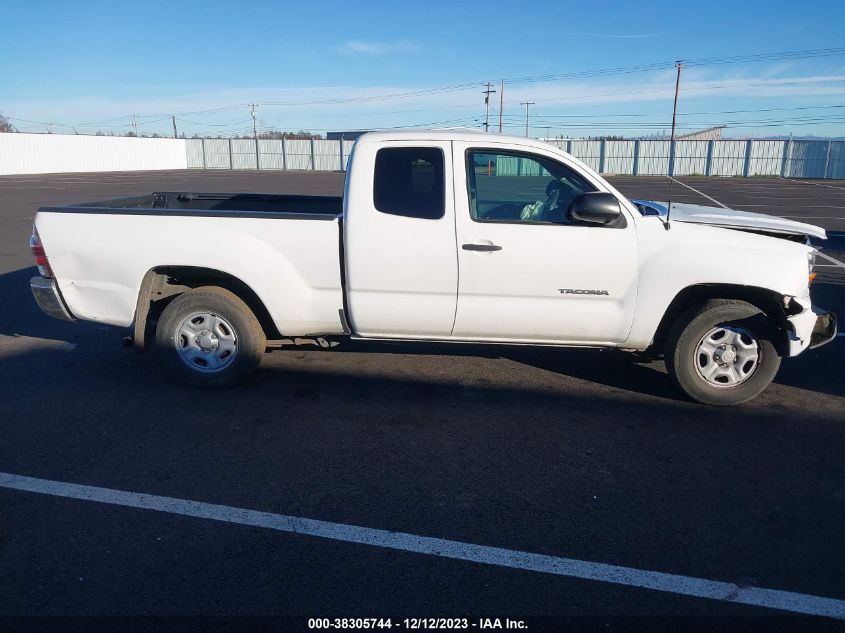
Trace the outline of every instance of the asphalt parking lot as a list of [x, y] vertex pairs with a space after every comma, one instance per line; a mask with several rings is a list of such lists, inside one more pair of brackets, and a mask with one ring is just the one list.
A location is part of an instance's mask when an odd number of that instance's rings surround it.
[[[749, 405], [720, 410], [687, 402], [672, 389], [661, 363], [614, 351], [345, 344], [332, 352], [298, 348], [270, 353], [250, 384], [227, 392], [196, 392], [167, 382], [151, 359], [120, 346], [126, 331], [105, 326], [56, 322], [38, 312], [27, 283], [35, 271], [26, 245], [37, 206], [103, 199], [161, 190], [274, 192], [339, 195], [342, 173], [192, 171], [0, 177], [0, 615], [149, 616], [289, 616], [297, 627], [311, 617], [583, 617], [609, 631], [656, 624], [647, 618], [660, 616], [677, 626], [737, 623], [766, 628], [835, 627], [828, 620], [770, 619], [790, 612], [784, 605], [824, 605], [845, 615], [845, 574], [842, 551], [845, 517], [845, 337], [785, 362], [773, 386]], [[813, 292], [816, 303], [845, 315], [845, 263], [845, 183], [762, 179], [681, 178], [672, 185], [672, 200], [771, 213], [818, 224], [832, 232]], [[630, 197], [666, 200], [670, 192], [667, 178], [611, 177], [613, 184]], [[86, 488], [58, 494], [54, 481], [128, 492], [104, 503], [106, 493]], [[3, 485], [3, 474], [38, 478], [27, 491]], [[766, 607], [732, 601], [739, 596], [768, 596], [763, 589], [780, 591]], [[243, 520], [245, 509], [271, 513], [274, 526]], [[668, 574], [660, 592], [649, 572]], [[319, 522], [311, 533], [296, 521], [303, 518]], [[186, 500], [227, 507], [213, 512]], [[583, 574], [571, 573], [573, 561], [584, 561]], [[520, 566], [527, 553], [546, 556]], [[419, 537], [442, 539], [429, 547]]]

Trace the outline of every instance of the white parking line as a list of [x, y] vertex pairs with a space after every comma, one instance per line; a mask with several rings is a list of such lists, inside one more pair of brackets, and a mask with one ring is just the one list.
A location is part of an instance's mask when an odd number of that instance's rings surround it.
[[52, 186], [1, 186], [0, 191], [8, 189], [21, 189], [32, 190], [49, 189], [62, 190], [66, 187]]
[[830, 262], [838, 267], [845, 269], [845, 263], [842, 262], [830, 256], [829, 256], [822, 252], [817, 252], [817, 256], [822, 258]]
[[[734, 207], [755, 207], [778, 208], [776, 207], [785, 208], [795, 208], [796, 204], [786, 205], [760, 204], [735, 204]], [[811, 209], [845, 209], [845, 206], [817, 205], [810, 205], [802, 204], [801, 207]]]
[[725, 205], [714, 198], [696, 189], [691, 186], [684, 183], [670, 176], [666, 176], [671, 180], [685, 187], [706, 198], [724, 208], [730, 208]]
[[607, 564], [473, 544], [443, 539], [311, 519], [188, 500], [63, 482], [0, 472], [0, 487], [9, 489], [147, 510], [269, 529], [278, 531], [490, 565], [654, 590], [675, 594], [743, 604], [797, 613], [845, 619], [845, 600], [841, 600], [787, 591], [737, 585], [731, 583]]
[[819, 186], [825, 187], [842, 190], [845, 190], [845, 187], [837, 186], [824, 183], [813, 182], [800, 180], [796, 180], [793, 182], [798, 182], [803, 184]]
[[[845, 218], [826, 216], [817, 216], [795, 215], [779, 215], [779, 217], [790, 219], [816, 219], [839, 220], [845, 220]], [[749, 206], [747, 205], [737, 205], [740, 206]]]

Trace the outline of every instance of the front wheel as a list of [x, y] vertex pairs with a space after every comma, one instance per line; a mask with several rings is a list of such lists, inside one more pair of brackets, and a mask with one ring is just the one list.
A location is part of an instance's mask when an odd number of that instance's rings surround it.
[[234, 294], [222, 288], [206, 286], [183, 293], [170, 302], [163, 311], [157, 325], [155, 352], [163, 366], [180, 381], [200, 388], [222, 388], [234, 385], [244, 380], [259, 364], [264, 352], [266, 340], [260, 324], [248, 306]]
[[766, 316], [757, 308], [745, 302], [730, 300], [713, 300], [697, 311], [689, 313], [674, 326], [668, 335], [665, 358], [667, 369], [674, 384], [692, 399], [705, 404], [722, 406], [743, 403], [759, 395], [773, 380], [780, 366], [780, 357], [775, 346], [776, 330]]

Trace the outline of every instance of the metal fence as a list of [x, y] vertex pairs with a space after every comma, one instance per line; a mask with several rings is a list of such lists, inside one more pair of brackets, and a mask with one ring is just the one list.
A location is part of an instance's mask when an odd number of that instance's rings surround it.
[[207, 139], [187, 139], [187, 160], [189, 169], [278, 170], [344, 171], [354, 142], [350, 140], [294, 139]]
[[[664, 140], [572, 140], [549, 141], [602, 173], [625, 175], [648, 175], [761, 176], [830, 179], [845, 179], [845, 141], [783, 140], [684, 140], [672, 142]], [[354, 141], [320, 140], [187, 139], [187, 168], [214, 169], [344, 171]]]
[[736, 176], [745, 177], [758, 176], [845, 179], [845, 141], [781, 140], [743, 140], [680, 141], [648, 140], [560, 140], [551, 142], [602, 173], [626, 175], [673, 175]]

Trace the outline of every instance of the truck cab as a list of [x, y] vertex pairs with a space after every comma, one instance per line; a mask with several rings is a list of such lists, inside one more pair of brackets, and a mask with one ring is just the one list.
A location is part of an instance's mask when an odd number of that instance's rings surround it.
[[[346, 189], [344, 234], [347, 289], [352, 328], [362, 336], [385, 338], [421, 338], [536, 343], [620, 345], [627, 338], [635, 311], [638, 273], [636, 229], [630, 204], [601, 179], [561, 156], [552, 147], [526, 141], [472, 133], [431, 136], [422, 141], [418, 132], [403, 138], [388, 134], [366, 135], [355, 147]], [[565, 212], [579, 195], [598, 192], [610, 193], [620, 202], [614, 222], [573, 221]]]

